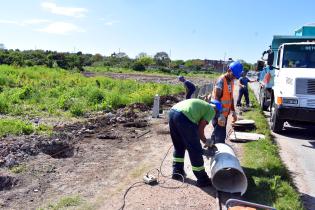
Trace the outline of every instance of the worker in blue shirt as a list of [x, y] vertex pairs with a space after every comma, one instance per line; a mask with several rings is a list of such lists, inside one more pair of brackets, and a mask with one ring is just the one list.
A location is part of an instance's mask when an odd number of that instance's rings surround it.
[[179, 76], [178, 79], [181, 83], [182, 81], [184, 85], [186, 90], [186, 99], [190, 99], [193, 93], [195, 92], [196, 88], [194, 84], [190, 81], [185, 79], [183, 76]]
[[274, 102], [274, 93], [273, 88], [274, 84], [275, 70], [272, 65], [266, 65], [268, 66], [264, 67], [262, 71], [260, 71], [259, 78], [259, 82], [261, 87], [266, 89], [266, 91], [270, 94], [271, 98], [271, 100], [269, 109], [270, 111], [272, 107]]
[[250, 79], [246, 77], [246, 73], [244, 70], [241, 74], [241, 77], [239, 79], [239, 93], [237, 101], [237, 106], [241, 106], [241, 102], [243, 95], [244, 95], [246, 103], [246, 107], [249, 107], [249, 99], [248, 86], [248, 82], [256, 82], [254, 81], [248, 80]]

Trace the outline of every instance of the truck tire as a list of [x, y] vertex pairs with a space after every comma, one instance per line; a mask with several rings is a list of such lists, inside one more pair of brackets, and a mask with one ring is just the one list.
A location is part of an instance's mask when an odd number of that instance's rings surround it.
[[279, 118], [278, 110], [275, 106], [274, 104], [271, 109], [270, 123], [270, 127], [273, 132], [276, 133], [281, 133], [282, 129], [283, 129], [284, 121]]
[[263, 111], [267, 111], [268, 109], [268, 105], [266, 105], [266, 100], [264, 92], [264, 89], [262, 88], [260, 88], [259, 97], [259, 101], [261, 110]]

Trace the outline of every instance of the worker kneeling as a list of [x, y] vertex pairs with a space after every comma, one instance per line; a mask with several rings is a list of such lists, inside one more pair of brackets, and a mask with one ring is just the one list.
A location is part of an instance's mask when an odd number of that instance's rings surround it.
[[187, 148], [191, 163], [193, 172], [197, 179], [197, 186], [202, 187], [211, 186], [211, 181], [205, 170], [203, 158], [203, 152], [200, 140], [207, 146], [208, 141], [205, 136], [204, 131], [205, 126], [210, 122], [217, 112], [222, 112], [222, 104], [218, 101], [214, 101], [210, 104], [207, 102], [200, 99], [188, 99], [175, 104], [171, 109], [169, 113], [169, 124], [172, 141], [174, 146], [173, 163], [173, 172], [172, 179], [181, 180], [186, 176], [184, 169], [184, 161], [185, 151]]

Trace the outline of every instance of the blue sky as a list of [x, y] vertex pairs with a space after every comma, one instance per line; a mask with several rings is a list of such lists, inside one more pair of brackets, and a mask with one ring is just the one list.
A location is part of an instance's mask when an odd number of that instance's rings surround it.
[[9, 49], [36, 49], [53, 50], [67, 52], [81, 51], [87, 53], [109, 55], [113, 52], [121, 51], [133, 58], [141, 52], [145, 52], [152, 56], [157, 52], [164, 51], [170, 54], [172, 60], [181, 59], [185, 60], [197, 58], [204, 59], [241, 59], [252, 63], [259, 59], [263, 50], [267, 49], [271, 42], [273, 35], [287, 35], [291, 34], [302, 25], [315, 22], [315, 1], [311, 0], [266, 0], [260, 1], [252, 0], [130, 0], [11, 0], [1, 2], [0, 12], [0, 41]]

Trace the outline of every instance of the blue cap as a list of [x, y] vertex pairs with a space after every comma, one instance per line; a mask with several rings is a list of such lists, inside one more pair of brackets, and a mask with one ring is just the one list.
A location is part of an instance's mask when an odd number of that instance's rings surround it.
[[240, 78], [241, 74], [241, 73], [243, 70], [243, 66], [239, 61], [236, 61], [232, 62], [229, 66], [229, 68], [232, 72], [235, 78], [236, 77], [238, 79]]
[[185, 80], [184, 76], [178, 76], [178, 80], [180, 81], [184, 81]]
[[221, 102], [217, 100], [214, 100], [214, 99], [210, 101], [210, 103], [215, 105], [216, 106], [216, 110], [219, 112], [222, 112], [223, 107], [222, 106]]

